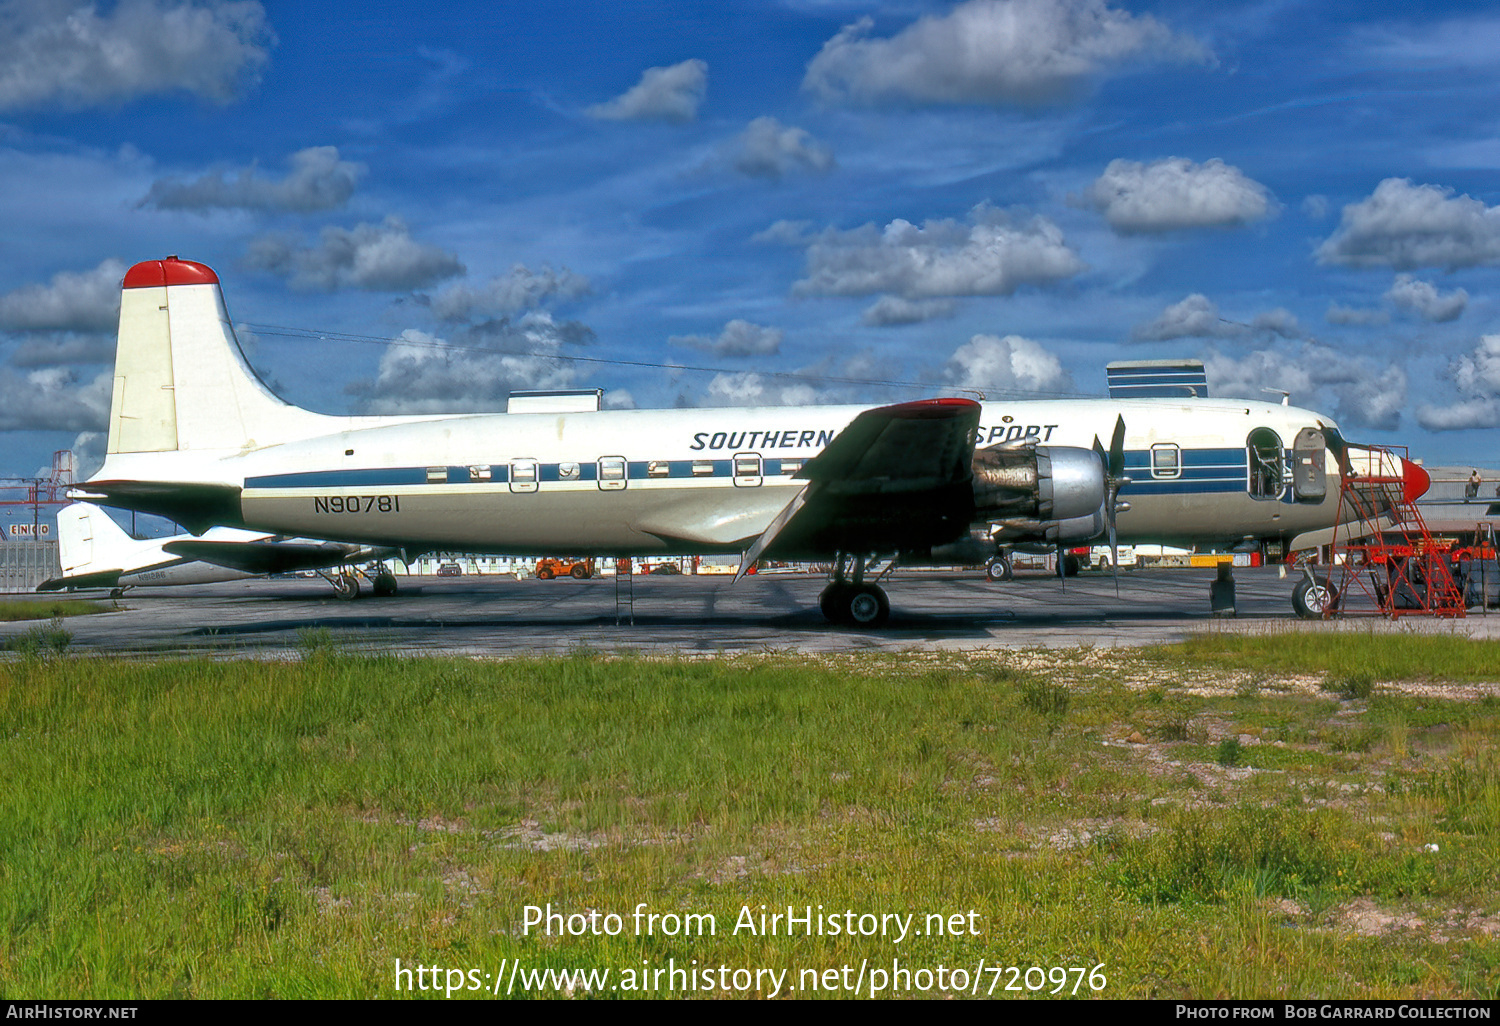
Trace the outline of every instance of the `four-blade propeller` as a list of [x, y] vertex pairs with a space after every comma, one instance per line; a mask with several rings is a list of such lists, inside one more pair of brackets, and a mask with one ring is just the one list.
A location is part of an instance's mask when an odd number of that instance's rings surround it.
[[1104, 509], [1108, 533], [1112, 566], [1117, 595], [1119, 589], [1117, 530], [1117, 514], [1130, 508], [1129, 503], [1118, 502], [1120, 489], [1132, 482], [1124, 473], [1125, 467], [1124, 443], [1126, 430], [1123, 416], [1119, 416], [1115, 426], [1107, 454], [1096, 434], [1092, 447], [1098, 456], [1105, 471], [1105, 492]]

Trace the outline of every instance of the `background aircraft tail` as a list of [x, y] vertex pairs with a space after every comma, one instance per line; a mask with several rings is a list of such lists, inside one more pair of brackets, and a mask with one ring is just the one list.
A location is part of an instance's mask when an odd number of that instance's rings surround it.
[[274, 395], [247, 364], [228, 317], [217, 274], [204, 264], [171, 258], [137, 263], [124, 277], [107, 447], [108, 454], [165, 452], [183, 450], [243, 450], [337, 429], [343, 421], [294, 407]]
[[74, 503], [59, 510], [57, 517], [59, 562], [65, 577], [85, 574], [97, 569], [119, 569], [129, 567], [141, 544], [133, 539], [100, 508], [89, 503]]

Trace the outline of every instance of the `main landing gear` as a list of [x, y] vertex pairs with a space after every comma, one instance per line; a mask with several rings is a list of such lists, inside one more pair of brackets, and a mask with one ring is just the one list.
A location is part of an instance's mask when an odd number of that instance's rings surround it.
[[[819, 602], [822, 613], [831, 623], [864, 628], [878, 628], [888, 621], [890, 609], [886, 594], [877, 584], [865, 582], [866, 557], [839, 553], [835, 560], [830, 582], [820, 595]], [[852, 581], [847, 575], [852, 571]], [[853, 564], [845, 571], [848, 563]]]
[[346, 567], [337, 572], [319, 570], [318, 574], [328, 581], [333, 589], [335, 596], [341, 600], [350, 601], [358, 599], [361, 594], [360, 576], [364, 576], [370, 581], [373, 594], [378, 597], [394, 596], [398, 590], [397, 578], [388, 570], [383, 567], [372, 566], [361, 570]]

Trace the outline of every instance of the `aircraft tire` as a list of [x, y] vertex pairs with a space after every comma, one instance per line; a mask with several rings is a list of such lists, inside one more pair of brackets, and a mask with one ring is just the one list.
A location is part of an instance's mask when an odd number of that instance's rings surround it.
[[334, 578], [332, 583], [336, 597], [342, 600], [351, 601], [358, 599], [360, 595], [360, 584], [357, 576], [351, 573], [344, 573]]
[[1064, 576], [1073, 577], [1078, 575], [1082, 566], [1081, 562], [1077, 556], [1069, 554], [1064, 557], [1063, 562], [1063, 566]]
[[580, 580], [588, 579], [590, 575], [588, 568], [582, 564], [575, 564], [570, 570], [570, 575], [574, 578]]
[[841, 624], [847, 622], [843, 615], [845, 603], [844, 595], [853, 587], [846, 583], [830, 583], [820, 595], [819, 600], [820, 611], [829, 622], [835, 624]]
[[113, 588], [109, 593], [109, 597], [114, 600], [118, 600], [124, 595], [124, 588]]
[[859, 628], [877, 628], [883, 626], [888, 621], [890, 609], [888, 600], [883, 590], [877, 586], [868, 584], [850, 588], [846, 593], [841, 607], [846, 623]]
[[373, 593], [377, 596], [382, 597], [395, 595], [398, 590], [398, 583], [394, 575], [388, 572], [381, 572], [375, 577], [372, 587]]
[[1323, 619], [1326, 611], [1330, 612], [1337, 609], [1339, 597], [1337, 590], [1324, 578], [1318, 578], [1315, 583], [1304, 580], [1298, 583], [1292, 594], [1292, 604], [1295, 612], [1300, 618], [1312, 620]]
[[992, 583], [1003, 582], [1012, 580], [1014, 576], [1014, 569], [1011, 561], [1003, 555], [995, 555], [986, 564], [986, 579]]

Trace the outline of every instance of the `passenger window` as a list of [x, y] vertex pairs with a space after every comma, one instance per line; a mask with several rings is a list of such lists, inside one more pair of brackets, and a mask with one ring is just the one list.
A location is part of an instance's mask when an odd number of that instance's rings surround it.
[[759, 487], [763, 481], [763, 471], [761, 458], [758, 454], [748, 453], [735, 454], [733, 461], [734, 483], [736, 487]]
[[538, 462], [533, 459], [512, 460], [510, 466], [509, 483], [510, 491], [514, 493], [532, 493], [537, 491], [538, 483]]
[[624, 457], [602, 457], [598, 462], [598, 486], [600, 490], [624, 490], [627, 486], [627, 463]]
[[1181, 476], [1180, 448], [1174, 443], [1159, 443], [1151, 446], [1151, 470], [1153, 478], [1164, 479], [1175, 479]]

